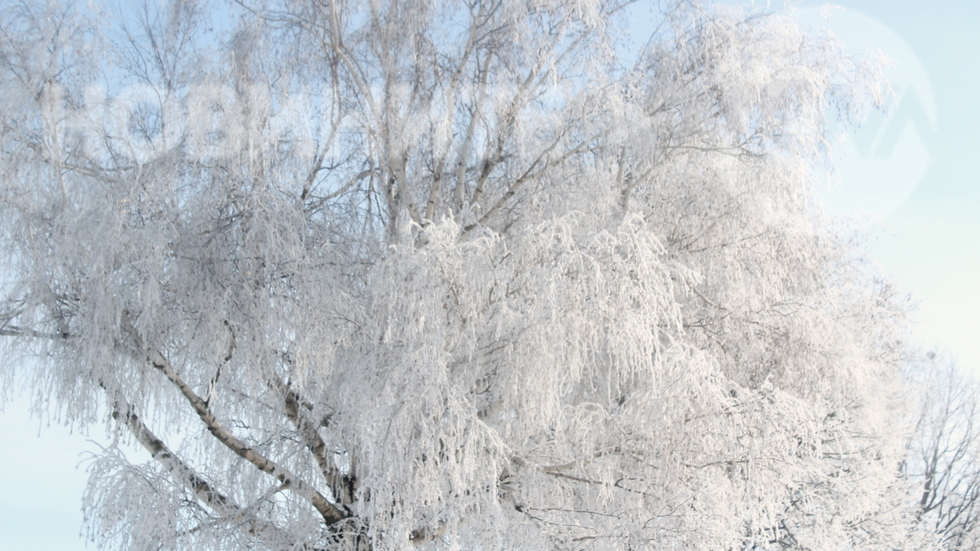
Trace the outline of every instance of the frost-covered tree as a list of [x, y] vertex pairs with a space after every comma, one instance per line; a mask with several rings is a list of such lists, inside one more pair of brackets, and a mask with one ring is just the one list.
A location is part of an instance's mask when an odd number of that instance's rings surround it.
[[941, 543], [943, 548], [952, 551], [966, 551], [980, 548], [980, 386], [974, 378], [958, 369], [950, 359], [931, 352], [917, 362], [913, 362], [912, 381], [918, 390], [914, 395], [916, 408], [916, 427], [909, 445], [909, 454], [906, 469], [917, 486], [913, 494], [918, 504], [917, 518], [924, 528], [933, 532]]
[[[901, 356], [902, 308], [830, 230], [814, 199], [815, 170], [827, 157], [827, 114], [848, 117], [877, 98], [873, 66], [845, 56], [833, 37], [805, 34], [788, 17], [681, 2], [659, 3], [652, 17], [660, 23], [639, 55], [627, 55], [623, 18], [637, 16], [618, 0], [439, 1], [245, 0], [223, 6], [184, 0], [113, 14], [30, 2], [3, 6], [0, 40], [0, 224], [3, 246], [2, 381], [26, 378], [39, 405], [75, 427], [105, 426], [114, 440], [91, 463], [85, 506], [93, 537], [129, 549], [707, 549], [896, 549], [915, 546], [915, 511], [899, 467], [903, 451], [896, 363]], [[120, 441], [144, 447], [144, 457], [126, 457]]]

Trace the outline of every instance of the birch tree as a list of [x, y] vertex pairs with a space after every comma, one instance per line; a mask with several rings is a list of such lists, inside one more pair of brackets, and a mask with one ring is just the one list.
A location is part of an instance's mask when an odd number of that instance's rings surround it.
[[[827, 113], [848, 118], [880, 98], [874, 65], [846, 56], [832, 37], [807, 34], [785, 16], [677, 2], [656, 4], [657, 28], [637, 57], [624, 55], [625, 1], [447, 1], [243, 0], [233, 3], [172, 2], [120, 14], [29, 2], [4, 6], [0, 38], [2, 186], [4, 383], [26, 377], [38, 403], [76, 428], [106, 426], [111, 442], [91, 461], [84, 505], [91, 535], [106, 546], [134, 549], [842, 549], [897, 549], [917, 545], [913, 505], [899, 466], [903, 452], [897, 364], [902, 354], [903, 306], [831, 231], [814, 198], [814, 170], [828, 158]], [[121, 442], [146, 450], [138, 459], [120, 451]]]

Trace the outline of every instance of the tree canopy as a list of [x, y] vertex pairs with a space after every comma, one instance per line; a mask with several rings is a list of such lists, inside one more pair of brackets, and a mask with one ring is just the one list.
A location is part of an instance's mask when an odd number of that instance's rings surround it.
[[[636, 8], [621, 0], [441, 1], [243, 0], [231, 3], [176, 1], [118, 13], [46, 3], [5, 4], [0, 22], [0, 225], [5, 283], [0, 311], [4, 385], [24, 376], [39, 403], [77, 427], [105, 426], [114, 440], [89, 465], [91, 479], [84, 503], [92, 536], [109, 546], [138, 549], [746, 549], [916, 549], [927, 546], [904, 473], [901, 372], [904, 305], [833, 230], [814, 197], [832, 140], [826, 117], [850, 118], [882, 98], [874, 60], [846, 56], [834, 37], [801, 30], [789, 16], [685, 2], [659, 2], [652, 17], [659, 25], [636, 55], [623, 31]], [[147, 454], [130, 462], [119, 442], [137, 443]]]

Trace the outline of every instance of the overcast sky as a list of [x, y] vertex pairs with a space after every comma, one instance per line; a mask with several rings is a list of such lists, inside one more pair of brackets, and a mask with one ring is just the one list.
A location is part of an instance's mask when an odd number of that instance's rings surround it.
[[[875, 222], [869, 226], [869, 251], [900, 287], [919, 300], [917, 337], [924, 346], [938, 346], [949, 352], [963, 368], [980, 372], [980, 347], [975, 345], [980, 307], [980, 185], [980, 33], [980, 3], [966, 0], [929, 3], [889, 0], [848, 0], [829, 25], [846, 41], [859, 49], [879, 48], [896, 63], [889, 73], [899, 103], [885, 116], [870, 120], [859, 134], [853, 137], [840, 169], [840, 186], [827, 197], [836, 213], [863, 211]], [[61, 427], [51, 427], [27, 416], [28, 400], [21, 399], [8, 403], [0, 419], [0, 551], [73, 551], [87, 548], [79, 537], [82, 520], [80, 509], [86, 474], [77, 468], [87, 450], [98, 449], [82, 435], [71, 435]], [[821, 3], [802, 2], [800, 20], [812, 21]]]

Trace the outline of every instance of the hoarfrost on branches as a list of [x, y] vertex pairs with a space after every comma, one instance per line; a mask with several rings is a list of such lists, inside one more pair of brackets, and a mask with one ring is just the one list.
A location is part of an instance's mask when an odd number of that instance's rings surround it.
[[917, 547], [913, 508], [899, 465], [903, 454], [897, 397], [903, 308], [830, 231], [813, 198], [813, 169], [827, 158], [826, 112], [852, 113], [879, 97], [874, 66], [844, 56], [832, 38], [808, 35], [783, 16], [670, 2], [658, 4], [660, 25], [635, 63], [622, 58], [624, 1], [323, 2], [245, 0], [215, 8], [195, 1], [148, 5], [116, 22], [93, 10], [27, 3], [2, 8], [2, 191], [4, 380], [25, 376], [38, 399], [75, 426], [106, 425], [113, 437], [145, 448], [145, 463], [131, 463], [114, 444], [93, 459], [85, 505], [94, 538], [124, 548], [431, 549], [892, 549]]

